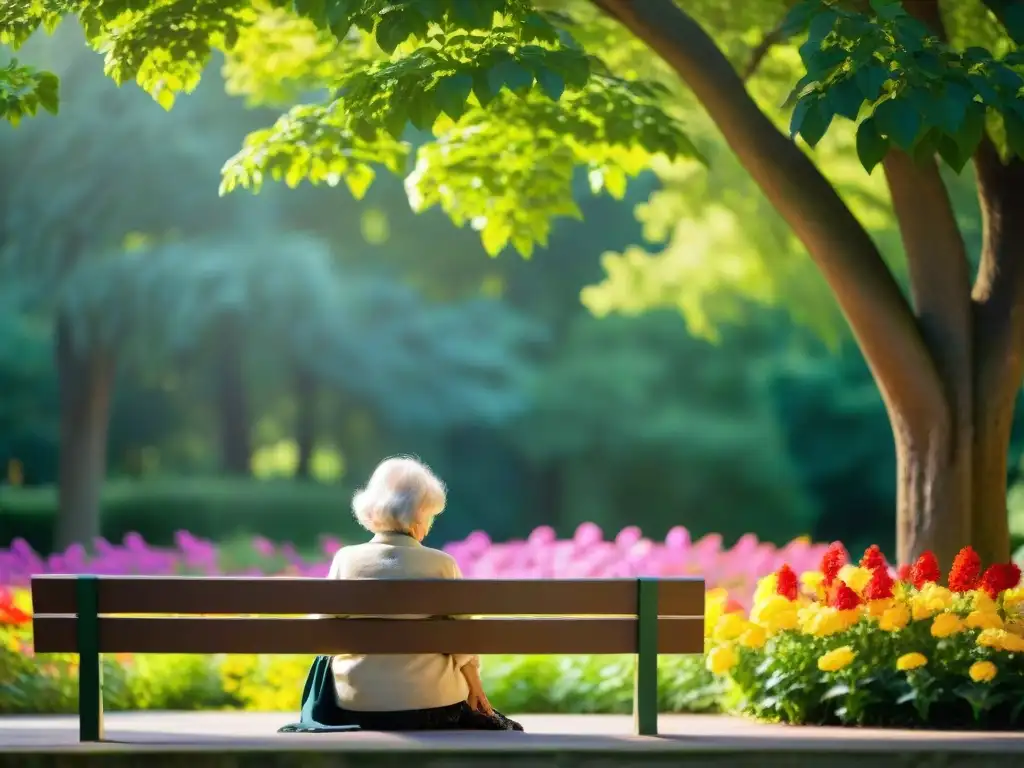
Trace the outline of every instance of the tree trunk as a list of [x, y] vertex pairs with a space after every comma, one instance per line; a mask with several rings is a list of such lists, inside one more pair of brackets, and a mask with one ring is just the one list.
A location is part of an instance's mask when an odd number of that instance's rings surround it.
[[311, 478], [311, 465], [313, 452], [315, 448], [316, 432], [316, 400], [317, 392], [316, 381], [307, 369], [299, 367], [296, 372], [294, 387], [294, 394], [297, 409], [295, 433], [298, 457], [296, 476], [300, 479], [305, 480]]
[[974, 404], [975, 440], [973, 468], [974, 493], [971, 540], [985, 562], [1004, 560], [1010, 555], [1010, 536], [1006, 499], [1008, 468], [1007, 461], [1015, 407], [1024, 373], [1024, 221], [1024, 161], [1013, 159], [1007, 165], [1001, 162], [992, 143], [986, 137], [974, 159], [983, 221], [983, 246], [977, 277], [972, 291], [974, 346]]
[[[1006, 461], [1014, 407], [1024, 369], [1024, 264], [1019, 243], [1024, 242], [1024, 163], [1017, 158], [1003, 165], [986, 135], [975, 159], [985, 231], [981, 265], [972, 288], [964, 243], [936, 162], [915, 163], [898, 150], [885, 159], [885, 169], [907, 256], [913, 305], [907, 301], [865, 230], [805, 154], [773, 126], [748, 93], [740, 77], [705, 30], [672, 0], [592, 0], [593, 4], [624, 25], [666, 61], [701, 102], [735, 154], [809, 252], [832, 289], [877, 383], [893, 427], [898, 465], [897, 532], [899, 562], [909, 562], [930, 548], [946, 567], [959, 548], [970, 542], [988, 563], [1009, 557], [1009, 537], [1006, 507]], [[943, 36], [937, 2], [914, 4], [911, 12]]]
[[65, 314], [59, 314], [56, 327], [55, 353], [60, 405], [60, 434], [58, 475], [59, 489], [59, 505], [55, 534], [55, 546], [62, 550], [74, 543], [89, 544], [100, 534], [100, 495], [106, 471], [107, 438], [115, 373], [114, 359], [105, 353], [96, 351], [80, 351], [75, 348], [71, 321]]
[[220, 430], [221, 452], [221, 469], [225, 474], [237, 476], [250, 475], [252, 449], [250, 432], [247, 390], [245, 385], [243, 351], [244, 338], [236, 321], [228, 320], [221, 326], [218, 342], [218, 357], [216, 369], [216, 400]]

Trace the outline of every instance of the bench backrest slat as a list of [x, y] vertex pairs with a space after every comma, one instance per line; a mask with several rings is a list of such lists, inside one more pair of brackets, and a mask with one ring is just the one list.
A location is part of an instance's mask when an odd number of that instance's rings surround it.
[[[317, 614], [362, 616], [416, 614], [439, 615], [635, 616], [637, 612], [637, 581], [629, 579], [601, 580], [339, 580], [292, 578], [170, 577], [128, 577], [98, 577], [99, 613], [106, 614], [260, 615]], [[704, 612], [704, 580], [683, 578], [657, 580], [659, 616], [702, 616]], [[32, 577], [33, 610], [45, 614], [76, 614], [75, 576], [43, 575]]]
[[[637, 618], [525, 619], [482, 619], [465, 621], [441, 619], [414, 620], [413, 627], [401, 619], [260, 618], [160, 618], [114, 617], [99, 619], [99, 651], [105, 653], [133, 652], [138, 653], [338, 654], [465, 653], [494, 654], [625, 654], [638, 652]], [[658, 652], [677, 654], [701, 653], [703, 649], [703, 618], [663, 618], [658, 621]], [[34, 620], [34, 644], [37, 653], [77, 652], [76, 617], [37, 615]]]

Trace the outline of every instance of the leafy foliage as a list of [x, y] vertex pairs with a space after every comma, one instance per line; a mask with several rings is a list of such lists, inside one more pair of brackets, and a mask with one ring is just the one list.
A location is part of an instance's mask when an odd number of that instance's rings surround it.
[[[79, 15], [92, 45], [106, 53], [106, 71], [119, 83], [132, 79], [168, 108], [176, 92], [193, 90], [213, 48], [233, 52], [230, 65], [235, 91], [250, 92], [268, 80], [258, 68], [250, 75], [242, 62], [256, 62], [273, 40], [295, 34], [306, 42], [308, 58], [286, 62], [284, 78], [292, 87], [325, 87], [331, 95], [324, 104], [296, 107], [272, 128], [253, 135], [225, 170], [222, 192], [242, 186], [258, 189], [266, 176], [296, 185], [303, 179], [333, 185], [345, 180], [353, 194], [360, 197], [373, 179], [373, 163], [402, 173], [407, 146], [400, 141], [409, 127], [437, 134], [438, 142], [422, 149], [411, 188], [420, 208], [438, 204], [457, 222], [473, 221], [489, 252], [496, 254], [509, 243], [528, 256], [536, 242], [545, 242], [551, 218], [576, 213], [568, 182], [573, 168], [583, 164], [592, 174], [595, 189], [621, 195], [626, 178], [646, 166], [651, 156], [698, 157], [697, 150], [659, 104], [665, 90], [651, 83], [614, 76], [600, 59], [584, 51], [558, 23], [560, 15], [539, 11], [523, 0], [438, 0], [392, 4], [378, 0], [293, 3], [289, 14], [282, 3], [153, 2], [42, 4], [20, 0], [0, 20], [0, 32], [13, 44], [21, 44], [38, 25], [72, 11]], [[493, 115], [516, 127], [521, 136], [502, 151], [492, 173], [476, 173], [494, 155]], [[496, 198], [521, 180], [540, 184], [539, 193], [495, 209], [482, 204], [482, 196]], [[475, 194], [439, 196], [440, 178], [456, 180], [461, 190], [474, 189]], [[267, 99], [283, 99], [288, 87], [272, 89]], [[458, 146], [458, 159], [443, 157]], [[527, 216], [520, 204], [532, 204]], [[532, 158], [523, 148], [535, 147]]]
[[927, 578], [918, 564], [909, 576], [894, 581], [884, 560], [873, 567], [845, 564], [845, 550], [830, 575], [815, 570], [798, 576], [787, 566], [761, 580], [750, 615], [723, 610], [724, 595], [711, 596], [708, 609], [709, 667], [729, 682], [737, 710], [760, 718], [797, 724], [832, 724], [912, 728], [1018, 730], [1024, 713], [1020, 695], [1024, 687], [1024, 625], [1021, 607], [1024, 592], [1009, 571], [1016, 566], [994, 566], [1008, 574], [1002, 586], [980, 587], [979, 572], [957, 584], [955, 564], [947, 587], [937, 584], [938, 571]]
[[0, 119], [16, 125], [25, 117], [35, 115], [40, 108], [52, 114], [58, 113], [59, 81], [52, 73], [39, 71], [31, 67], [21, 65], [15, 58], [5, 66], [0, 68]]
[[807, 71], [790, 96], [795, 103], [790, 130], [814, 147], [837, 116], [855, 120], [862, 114], [857, 133], [857, 153], [863, 165], [870, 172], [893, 146], [923, 158], [937, 153], [958, 173], [968, 162], [985, 135], [987, 115], [1000, 119], [1008, 153], [1024, 157], [1024, 104], [1019, 97], [1024, 84], [1021, 74], [1024, 57], [1016, 48], [1001, 56], [979, 46], [957, 51], [894, 0], [872, 0], [872, 15], [849, 10], [838, 3], [804, 2], [795, 7], [788, 20], [793, 29], [805, 29], [808, 37], [799, 50]]

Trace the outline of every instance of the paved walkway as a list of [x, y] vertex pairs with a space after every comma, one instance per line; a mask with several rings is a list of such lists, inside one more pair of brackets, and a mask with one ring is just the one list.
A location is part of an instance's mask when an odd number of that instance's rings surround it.
[[581, 715], [525, 715], [516, 717], [527, 729], [527, 734], [446, 732], [403, 734], [364, 732], [333, 734], [276, 734], [277, 728], [293, 719], [286, 713], [196, 712], [190, 713], [141, 712], [108, 714], [106, 721], [108, 744], [80, 747], [75, 716], [0, 716], [0, 754], [19, 751], [162, 751], [199, 750], [229, 746], [233, 750], [381, 752], [395, 750], [433, 752], [468, 748], [475, 752], [576, 750], [599, 751], [734, 752], [815, 752], [902, 753], [929, 752], [1020, 755], [1019, 764], [1024, 766], [1024, 733], [979, 733], [830, 728], [803, 728], [761, 724], [727, 717], [687, 715], [663, 715], [660, 719], [661, 738], [631, 736], [632, 720], [629, 716]]

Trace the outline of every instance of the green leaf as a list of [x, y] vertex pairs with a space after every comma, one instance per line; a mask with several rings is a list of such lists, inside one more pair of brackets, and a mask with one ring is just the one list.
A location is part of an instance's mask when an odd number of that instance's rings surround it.
[[833, 115], [826, 107], [824, 99], [819, 98], [812, 100], [807, 100], [803, 103], [808, 103], [808, 107], [800, 124], [800, 134], [811, 148], [818, 144], [825, 134], [832, 121]]
[[453, 21], [467, 29], [489, 29], [492, 25], [495, 12], [502, 3], [498, 3], [493, 0], [450, 0], [449, 20]]
[[492, 101], [496, 94], [491, 88], [489, 81], [488, 75], [485, 71], [475, 70], [472, 76], [473, 82], [473, 92], [477, 99], [481, 107], [485, 107]]
[[809, 24], [819, 7], [816, 1], [803, 0], [792, 6], [786, 14], [780, 26], [780, 33], [784, 39], [794, 36], [806, 30]]
[[375, 29], [375, 39], [382, 50], [389, 55], [393, 53], [395, 49], [412, 35], [419, 34], [426, 29], [427, 23], [423, 17], [409, 6], [394, 6], [391, 11], [382, 15]]
[[857, 69], [854, 75], [856, 81], [865, 99], [869, 102], [874, 102], [882, 93], [884, 85], [890, 78], [889, 70], [876, 62]]
[[834, 112], [851, 120], [855, 120], [859, 113], [864, 97], [859, 86], [854, 77], [847, 77], [831, 86], [827, 91], [826, 97]]
[[921, 116], [906, 98], [890, 98], [880, 103], [875, 109], [874, 114], [878, 130], [898, 146], [908, 151], [913, 147], [922, 125]]
[[869, 117], [860, 123], [856, 138], [856, 145], [858, 157], [863, 167], [870, 173], [883, 160], [889, 149], [889, 142], [879, 133], [874, 117]]
[[441, 109], [439, 102], [430, 92], [423, 91], [415, 95], [410, 101], [408, 107], [409, 120], [418, 130], [430, 131], [436, 121]]
[[984, 102], [988, 104], [995, 104], [1000, 100], [998, 92], [991, 86], [986, 77], [980, 74], [972, 73], [967, 76], [967, 79]]
[[513, 93], [523, 93], [533, 86], [534, 75], [527, 69], [513, 59], [509, 58], [498, 62], [488, 73], [488, 83], [493, 93], [498, 93], [503, 86]]
[[937, 145], [937, 149], [941, 158], [958, 174], [962, 171], [971, 157], [970, 152], [964, 152], [956, 140], [945, 134], [938, 136]]
[[958, 133], [963, 124], [967, 109], [974, 99], [974, 93], [967, 87], [955, 82], [951, 82], [946, 84], [937, 112], [937, 124], [950, 134]]
[[174, 91], [166, 87], [160, 86], [153, 95], [158, 104], [165, 110], [169, 111], [172, 109], [175, 102], [175, 95]]
[[831, 8], [825, 8], [815, 15], [811, 21], [808, 28], [808, 51], [820, 50], [825, 39], [833, 30], [839, 17], [838, 13]]
[[986, 125], [986, 107], [976, 102], [972, 102], [967, 108], [964, 121], [960, 131], [954, 136], [962, 154], [971, 157], [984, 136]]
[[870, 0], [870, 6], [880, 19], [887, 21], [893, 21], [901, 16], [903, 10], [898, 0]]
[[468, 98], [473, 88], [473, 79], [469, 74], [458, 72], [438, 81], [434, 92], [440, 110], [444, 112], [454, 120], [458, 120], [465, 112]]
[[360, 163], [352, 167], [345, 175], [345, 182], [353, 196], [357, 200], [362, 200], [375, 178], [375, 172], [370, 166]]
[[542, 68], [536, 72], [537, 82], [545, 94], [554, 101], [558, 101], [561, 97], [565, 90], [565, 81], [561, 75], [549, 69]]
[[36, 91], [39, 101], [40, 106], [47, 111], [55, 115], [59, 113], [59, 79], [51, 73], [42, 73], [38, 76]]
[[507, 245], [512, 234], [510, 229], [503, 220], [493, 219], [488, 221], [481, 232], [481, 240], [486, 252], [493, 257], [497, 256]]
[[820, 701], [828, 701], [849, 695], [852, 692], [850, 686], [846, 684], [841, 683], [831, 686], [821, 697]]

